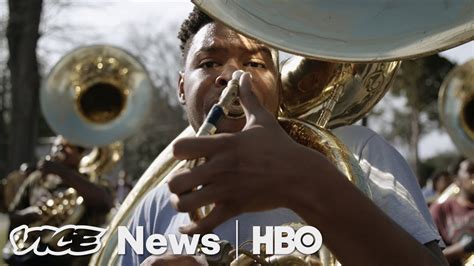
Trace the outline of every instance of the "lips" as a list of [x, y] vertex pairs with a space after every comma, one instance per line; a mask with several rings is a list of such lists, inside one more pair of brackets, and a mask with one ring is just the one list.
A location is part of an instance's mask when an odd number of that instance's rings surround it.
[[240, 119], [244, 117], [245, 116], [243, 108], [241, 104], [240, 103], [239, 99], [236, 99], [228, 108], [228, 115], [227, 117], [231, 119]]
[[[223, 119], [232, 120], [237, 120], [241, 119], [245, 117], [245, 112], [244, 114], [243, 108], [238, 97], [237, 98], [231, 105], [227, 107], [228, 113]], [[218, 103], [218, 99], [216, 98], [208, 108], [206, 114], [207, 115], [208, 115], [213, 105]]]

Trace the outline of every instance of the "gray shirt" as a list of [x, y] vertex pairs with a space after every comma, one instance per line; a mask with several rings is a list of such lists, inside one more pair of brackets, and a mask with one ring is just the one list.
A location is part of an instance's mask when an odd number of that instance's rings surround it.
[[[439, 241], [440, 237], [430, 215], [415, 177], [407, 163], [397, 151], [381, 137], [374, 132], [364, 127], [352, 125], [338, 128], [332, 131], [348, 148], [359, 162], [364, 173], [368, 178], [374, 203], [393, 220], [422, 244], [435, 240]], [[179, 213], [171, 207], [169, 199], [170, 193], [166, 184], [155, 188], [147, 194], [144, 200], [136, 210], [129, 226], [129, 231], [134, 235], [136, 226], [143, 226], [145, 238], [152, 234], [179, 235], [179, 226], [188, 224], [190, 220], [187, 213]], [[270, 211], [251, 213], [245, 213], [228, 220], [216, 228], [213, 232], [223, 239], [230, 241], [235, 247], [236, 237], [236, 220], [238, 220], [238, 243], [240, 244], [252, 238], [252, 226], [277, 226], [291, 222], [303, 222], [301, 218], [289, 209], [279, 208]], [[122, 256], [122, 265], [137, 265], [143, 262], [150, 254], [145, 250], [144, 255], [137, 255], [126, 243], [126, 255]]]

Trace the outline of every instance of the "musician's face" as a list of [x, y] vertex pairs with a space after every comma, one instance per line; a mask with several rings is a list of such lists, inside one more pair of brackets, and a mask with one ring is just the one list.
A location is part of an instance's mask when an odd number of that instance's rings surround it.
[[[218, 23], [210, 23], [199, 30], [194, 37], [191, 42], [185, 62], [184, 72], [180, 76], [178, 93], [181, 103], [185, 105], [188, 119], [193, 128], [197, 131], [211, 108], [217, 101], [226, 84], [231, 78], [233, 72], [240, 69], [252, 73], [252, 89], [262, 105], [270, 112], [276, 114], [278, 109], [279, 101], [279, 84], [278, 71], [273, 61], [270, 50], [264, 45], [243, 36]], [[235, 105], [230, 111], [230, 116], [220, 121], [218, 127], [218, 132], [233, 132], [240, 131], [245, 124], [245, 117]]]

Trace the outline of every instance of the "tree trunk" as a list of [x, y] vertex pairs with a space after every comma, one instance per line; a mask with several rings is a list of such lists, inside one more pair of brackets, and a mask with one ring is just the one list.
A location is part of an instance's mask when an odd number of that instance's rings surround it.
[[411, 166], [413, 170], [417, 177], [418, 178], [419, 153], [418, 148], [418, 144], [420, 136], [419, 111], [415, 109], [412, 110], [411, 128], [410, 145], [409, 149], [411, 158]]
[[7, 93], [9, 89], [9, 80], [7, 77], [8, 73], [7, 73], [6, 69], [1, 69], [0, 78], [0, 179], [4, 178], [7, 174], [6, 170], [7, 164], [7, 149], [8, 139], [7, 124], [5, 120], [6, 113], [9, 111], [7, 107], [6, 102]]
[[36, 52], [37, 42], [39, 38], [39, 28], [42, 6], [42, 0], [9, 0], [9, 19], [7, 29], [7, 36], [9, 48], [9, 54], [8, 65], [11, 75], [11, 84], [12, 100], [11, 119], [9, 139], [9, 153], [7, 170], [17, 169], [22, 162], [33, 162], [35, 157], [34, 153], [37, 136], [39, 105], [38, 95], [39, 91], [39, 78], [37, 58]]

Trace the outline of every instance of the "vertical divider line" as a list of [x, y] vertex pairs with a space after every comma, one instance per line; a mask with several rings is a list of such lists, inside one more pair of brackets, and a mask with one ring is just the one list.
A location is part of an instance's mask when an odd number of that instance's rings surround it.
[[238, 232], [239, 229], [238, 224], [239, 221], [236, 218], [236, 223], [235, 227], [236, 225], [236, 231], [235, 229], [236, 233], [235, 237], [236, 241], [236, 258], [240, 257], [239, 256], [239, 249], [238, 251], [239, 247]]

